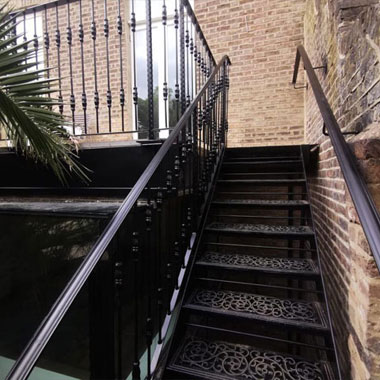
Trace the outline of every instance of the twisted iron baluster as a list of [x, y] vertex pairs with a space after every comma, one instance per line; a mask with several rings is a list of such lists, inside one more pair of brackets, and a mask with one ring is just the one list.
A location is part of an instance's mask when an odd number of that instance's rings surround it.
[[38, 70], [39, 63], [38, 62], [38, 39], [37, 32], [36, 15], [36, 9], [33, 9], [33, 16], [34, 30], [33, 41], [33, 45], [35, 52], [36, 69]]
[[[50, 77], [50, 50], [50, 38], [48, 30], [47, 6], [45, 4], [44, 6], [44, 22], [45, 28], [43, 41], [44, 41], [45, 54], [46, 58], [46, 65], [48, 70], [46, 72], [46, 76], [48, 80]], [[51, 95], [49, 91], [48, 96], [51, 99]], [[47, 85], [49, 89], [50, 87], [50, 83], [48, 83]], [[24, 33], [24, 35], [24, 40], [26, 37]], [[25, 18], [24, 21], [25, 23]], [[24, 32], [25, 34], [25, 29]]]
[[55, 39], [57, 50], [57, 54], [58, 76], [58, 93], [59, 111], [62, 115], [64, 109], [62, 93], [62, 89], [61, 68], [61, 59], [60, 54], [61, 42], [61, 38], [59, 26], [59, 18], [58, 3], [55, 4], [56, 16], [56, 28]]
[[106, 98], [108, 111], [108, 115], [109, 133], [113, 132], [112, 131], [111, 106], [112, 108], [112, 97], [110, 81], [110, 71], [109, 48], [109, 24], [107, 12], [107, 0], [104, 0], [104, 21], [103, 30], [105, 39], [106, 55], [106, 59], [107, 81], [107, 89]]
[[96, 47], [97, 29], [95, 19], [95, 13], [94, 0], [91, 0], [91, 36], [93, 43], [92, 42], [93, 52], [93, 57], [94, 79], [94, 102], [96, 121], [96, 133], [99, 133], [99, 94], [98, 90], [97, 67], [97, 51]]
[[122, 51], [123, 41], [122, 36], [123, 30], [123, 26], [121, 14], [121, 7], [120, 0], [118, 0], [118, 8], [117, 25], [117, 29], [119, 37], [119, 55], [120, 77], [120, 105], [121, 109], [122, 129], [123, 133], [125, 130], [125, 117], [124, 113], [125, 99], [124, 80], [123, 69], [123, 49]]
[[148, 104], [148, 139], [152, 140], [155, 138], [154, 127], [154, 98], [153, 91], [154, 93], [153, 84], [153, 63], [152, 40], [152, 30], [151, 7], [151, 0], [146, 0], [146, 33], [147, 55], [147, 82]]
[[[185, 67], [185, 41], [184, 18], [184, 4], [183, 0], [180, 0], [179, 19], [179, 31], [180, 35], [179, 39], [180, 47], [180, 96], [181, 112], [181, 116], [185, 112], [186, 108], [186, 85], [185, 81], [186, 76]], [[181, 140], [184, 139], [183, 135]]]
[[178, 45], [179, 40], [178, 39], [179, 17], [177, 0], [175, 2], [174, 19], [175, 35], [176, 55], [175, 53], [176, 64], [176, 73], [175, 90], [176, 110], [177, 122], [179, 121], [180, 115], [179, 100], [180, 96], [179, 83], [179, 77], [178, 60], [179, 56]]
[[189, 27], [188, 12], [186, 12], [186, 23], [185, 38], [186, 54], [185, 58], [186, 64], [186, 106], [187, 108], [190, 104], [190, 67], [189, 63], [190, 55], [189, 56], [190, 49], [190, 36]]
[[134, 119], [135, 129], [137, 132], [138, 128], [138, 91], [137, 84], [136, 61], [136, 19], [135, 15], [134, 6], [135, 0], [131, 0], [131, 11], [132, 9], [131, 16], [130, 24], [132, 35], [132, 53], [133, 75], [133, 85], [132, 96], [134, 107]]
[[73, 77], [72, 56], [72, 31], [71, 27], [70, 6], [70, 0], [67, 0], [67, 18], [68, 22], [67, 27], [67, 40], [69, 51], [69, 60], [70, 82], [70, 110], [71, 108], [73, 126], [72, 127], [74, 136], [76, 134], [75, 127], [75, 103], [74, 88]]
[[163, 61], [164, 78], [163, 87], [163, 96], [165, 111], [165, 127], [167, 130], [168, 126], [168, 106], [167, 102], [168, 98], [168, 93], [167, 72], [167, 10], [165, 0], [163, 0], [162, 13], [163, 35], [163, 46], [164, 44]]
[[78, 32], [78, 36], [80, 44], [81, 64], [82, 87], [82, 106], [84, 117], [84, 133], [87, 134], [87, 99], [85, 83], [84, 62], [84, 49], [83, 45], [84, 41], [84, 32], [82, 18], [82, 0], [79, 0], [79, 10], [80, 12]]

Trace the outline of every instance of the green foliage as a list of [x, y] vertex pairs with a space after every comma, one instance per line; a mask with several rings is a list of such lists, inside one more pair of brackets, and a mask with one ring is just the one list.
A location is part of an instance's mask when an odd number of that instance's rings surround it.
[[25, 156], [49, 166], [62, 183], [67, 183], [68, 176], [74, 175], [79, 176], [84, 182], [89, 181], [84, 167], [79, 164], [74, 148], [74, 144], [64, 127], [67, 123], [62, 115], [53, 110], [59, 105], [59, 100], [51, 96], [56, 91], [53, 86], [57, 82], [56, 78], [47, 78], [48, 69], [37, 70], [34, 58], [35, 50], [29, 47], [31, 41], [19, 43], [18, 38], [14, 33], [16, 20], [18, 15], [10, 15], [6, 4], [0, 6], [0, 127], [4, 128], [16, 151], [21, 153]]

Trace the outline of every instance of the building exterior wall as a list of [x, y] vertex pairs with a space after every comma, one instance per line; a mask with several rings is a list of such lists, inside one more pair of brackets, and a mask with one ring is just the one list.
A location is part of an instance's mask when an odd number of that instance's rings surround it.
[[[328, 292], [332, 309], [340, 359], [344, 372], [343, 379], [380, 379], [380, 278], [346, 186], [329, 138], [322, 135], [322, 120], [310, 87], [305, 92], [305, 138], [307, 143], [319, 145], [319, 161], [317, 171], [311, 180], [311, 201], [314, 213], [319, 243], [326, 275]], [[357, 131], [357, 135], [346, 138], [358, 158], [362, 171], [378, 207], [380, 206], [380, 84], [380, 7], [377, 0], [307, 0], [305, 20], [305, 46], [314, 67], [327, 63], [327, 75], [318, 69], [317, 73], [340, 126], [343, 131]]]
[[194, 0], [194, 6], [196, 15], [215, 58], [218, 60], [227, 53], [231, 59], [229, 106], [229, 125], [228, 146], [281, 145], [303, 143], [303, 91], [297, 91], [290, 85], [296, 48], [303, 40], [303, 30], [304, 0], [273, 0], [269, 1], [255, 0]]

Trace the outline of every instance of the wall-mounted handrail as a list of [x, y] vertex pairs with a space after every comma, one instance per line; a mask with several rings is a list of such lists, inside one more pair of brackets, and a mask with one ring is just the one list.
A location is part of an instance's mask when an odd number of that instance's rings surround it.
[[[188, 131], [189, 123], [193, 127], [197, 112], [208, 96], [213, 96], [213, 103], [219, 96], [222, 102], [228, 101], [224, 93], [227, 89], [227, 66], [231, 64], [228, 56], [224, 56], [212, 72], [205, 83], [186, 110], [169, 136], [162, 145], [110, 221], [94, 245], [57, 299], [7, 376], [8, 380], [19, 380], [26, 379], [58, 326], [76, 298], [119, 229], [143, 192], [154, 174], [174, 144], [181, 143], [181, 138], [185, 143], [189, 141], [185, 139], [192, 135], [192, 140], [195, 144], [197, 140], [195, 135]], [[209, 158], [215, 159], [217, 146], [224, 143], [224, 132], [227, 126], [224, 110], [225, 104], [218, 108], [221, 112], [220, 123], [218, 130], [214, 128], [210, 109], [203, 111], [209, 113], [211, 127], [205, 131], [208, 136], [209, 141], [208, 145], [212, 148]], [[195, 133], [202, 129], [195, 124]], [[208, 107], [212, 106], [211, 99]], [[206, 123], [203, 118], [200, 122]], [[202, 128], [207, 128], [204, 123]], [[199, 187], [197, 182], [194, 186]]]
[[301, 44], [297, 49], [292, 84], [296, 84], [300, 61], [302, 59], [313, 92], [331, 141], [333, 147], [358, 216], [379, 271], [380, 273], [380, 217], [374, 202], [358, 166], [356, 158], [345, 140], [342, 132], [330, 106], [304, 47]]

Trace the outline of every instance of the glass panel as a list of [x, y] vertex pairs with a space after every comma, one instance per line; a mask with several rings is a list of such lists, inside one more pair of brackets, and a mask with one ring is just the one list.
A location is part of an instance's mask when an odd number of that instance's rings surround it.
[[0, 252], [0, 302], [1, 306], [0, 321], [0, 374], [7, 370], [19, 355], [58, 296], [93, 244], [99, 233], [99, 220], [79, 218], [75, 219], [39, 216], [0, 216], [0, 228], [1, 232], [0, 243], [2, 248]]

